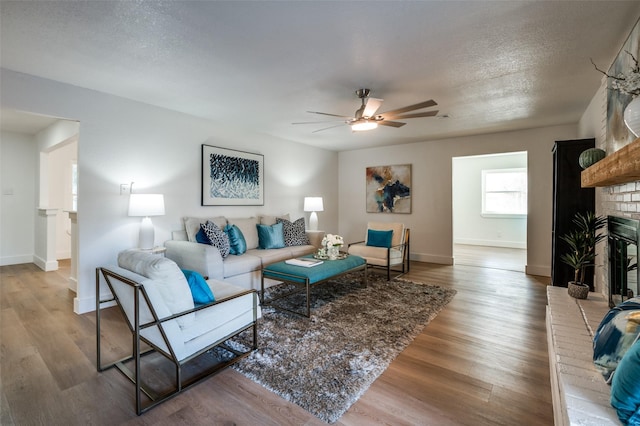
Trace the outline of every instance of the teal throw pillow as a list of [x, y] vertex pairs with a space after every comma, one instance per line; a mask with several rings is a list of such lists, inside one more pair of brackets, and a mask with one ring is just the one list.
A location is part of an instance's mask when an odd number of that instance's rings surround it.
[[367, 246], [381, 247], [386, 248], [390, 248], [393, 235], [393, 230], [384, 231], [380, 230], [375, 230], [369, 229], [367, 237]]
[[636, 340], [632, 347], [626, 352], [616, 369], [613, 375], [611, 390], [611, 404], [616, 410], [620, 421], [625, 425], [640, 425], [640, 340]]
[[256, 225], [258, 233], [259, 243], [259, 248], [264, 249], [270, 249], [281, 248], [285, 247], [283, 229], [283, 223], [277, 223], [271, 226], [265, 225]]
[[228, 236], [230, 244], [230, 254], [235, 255], [240, 255], [246, 252], [247, 248], [246, 241], [243, 234], [239, 228], [235, 225], [227, 225], [224, 230], [224, 231]]
[[209, 303], [215, 301], [215, 298], [210, 288], [201, 274], [195, 271], [187, 270], [182, 270], [189, 285], [194, 303], [200, 304], [204, 304]]

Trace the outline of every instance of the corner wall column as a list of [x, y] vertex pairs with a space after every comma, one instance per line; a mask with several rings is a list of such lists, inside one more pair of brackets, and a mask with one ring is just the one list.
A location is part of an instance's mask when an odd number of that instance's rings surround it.
[[56, 258], [56, 218], [58, 209], [38, 208], [38, 216], [36, 217], [35, 238], [36, 240], [34, 245], [35, 249], [34, 258], [34, 263], [40, 268], [45, 271], [53, 271], [58, 269], [58, 262]]

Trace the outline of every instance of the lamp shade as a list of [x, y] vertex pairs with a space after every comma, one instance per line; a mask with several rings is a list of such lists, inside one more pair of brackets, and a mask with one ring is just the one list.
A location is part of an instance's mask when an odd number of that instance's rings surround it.
[[306, 212], [314, 212], [323, 211], [323, 201], [322, 197], [305, 197], [304, 200], [304, 205], [303, 210]]
[[164, 202], [164, 198], [163, 194], [130, 194], [128, 216], [140, 216], [144, 217], [153, 216], [160, 216], [165, 214]]

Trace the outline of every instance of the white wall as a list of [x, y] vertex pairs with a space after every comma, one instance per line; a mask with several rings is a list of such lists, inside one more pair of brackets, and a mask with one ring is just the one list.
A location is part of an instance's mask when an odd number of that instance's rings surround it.
[[[452, 157], [523, 151], [528, 151], [529, 193], [529, 214], [527, 220], [527, 273], [550, 277], [551, 244], [552, 162], [551, 148], [556, 140], [572, 139], [577, 137], [577, 125], [565, 125], [519, 131], [446, 139], [399, 146], [367, 149], [341, 152], [339, 156], [340, 181], [339, 194], [340, 210], [339, 214], [340, 232], [348, 241], [362, 240], [368, 220], [401, 221], [411, 228], [411, 257], [415, 260], [447, 264], [452, 264]], [[412, 213], [407, 215], [397, 214], [367, 214], [365, 210], [365, 168], [371, 166], [412, 163]]]
[[482, 209], [482, 170], [493, 169], [527, 168], [527, 157], [526, 152], [507, 154], [458, 157], [453, 159], [453, 227], [454, 243], [489, 246], [519, 248], [526, 248], [526, 217], [485, 217], [481, 215]]
[[10, 132], [1, 132], [0, 137], [0, 173], [1, 177], [0, 230], [0, 265], [7, 265], [33, 262], [34, 248], [34, 229], [36, 205], [37, 145], [34, 137]]
[[[338, 184], [337, 153], [280, 140], [245, 129], [230, 128], [226, 125], [100, 93], [3, 69], [0, 75], [1, 107], [78, 120], [80, 124], [78, 151], [79, 181], [78, 208], [78, 289], [74, 310], [79, 313], [93, 310], [95, 305], [95, 267], [115, 263], [118, 251], [137, 246], [139, 218], [127, 217], [128, 197], [119, 195], [119, 184], [134, 182], [134, 191], [164, 193], [166, 216], [154, 218], [157, 245], [170, 238], [170, 232], [181, 227], [181, 217], [188, 215], [212, 216], [217, 215], [245, 217], [259, 213], [289, 213], [293, 219], [303, 215], [302, 206], [304, 196], [315, 195], [325, 197], [325, 211], [319, 214], [321, 226], [337, 230], [338, 214], [336, 189]], [[247, 151], [265, 155], [265, 205], [252, 207], [200, 207], [200, 158], [202, 143]]]
[[48, 177], [47, 181], [49, 189], [49, 193], [47, 206], [58, 210], [56, 218], [56, 259], [68, 259], [71, 255], [71, 246], [70, 233], [71, 225], [68, 213], [72, 208], [71, 185], [71, 171], [72, 163], [77, 160], [77, 142], [73, 141], [53, 149], [48, 155]]

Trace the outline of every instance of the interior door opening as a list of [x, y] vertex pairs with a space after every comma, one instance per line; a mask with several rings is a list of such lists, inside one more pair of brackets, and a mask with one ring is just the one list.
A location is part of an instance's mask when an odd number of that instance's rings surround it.
[[456, 157], [452, 158], [452, 178], [453, 250], [454, 264], [525, 272], [527, 240], [527, 152], [514, 152], [497, 154]]

